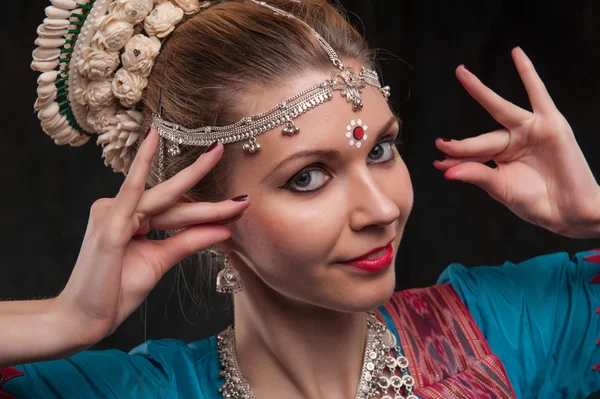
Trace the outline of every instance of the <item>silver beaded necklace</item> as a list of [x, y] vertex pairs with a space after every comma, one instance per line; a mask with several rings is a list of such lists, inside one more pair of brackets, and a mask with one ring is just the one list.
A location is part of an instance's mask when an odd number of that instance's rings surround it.
[[[359, 380], [355, 399], [370, 399], [378, 397], [382, 399], [419, 399], [413, 392], [414, 380], [410, 375], [408, 369], [409, 363], [397, 341], [393, 333], [382, 323], [378, 320], [373, 312], [369, 311], [367, 315], [367, 335], [361, 375]], [[249, 382], [242, 376], [238, 362], [235, 347], [235, 337], [233, 325], [229, 327], [218, 335], [217, 339], [221, 369], [220, 374], [226, 382], [219, 389], [225, 399], [256, 399]], [[407, 397], [402, 395], [403, 386]], [[389, 377], [385, 374], [389, 371]]]

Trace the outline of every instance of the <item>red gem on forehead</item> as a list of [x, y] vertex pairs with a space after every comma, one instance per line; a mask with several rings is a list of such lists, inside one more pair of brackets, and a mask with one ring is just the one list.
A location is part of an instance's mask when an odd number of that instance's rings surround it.
[[359, 126], [358, 126], [354, 129], [353, 134], [354, 138], [357, 140], [361, 140], [364, 136], [364, 131], [363, 127]]

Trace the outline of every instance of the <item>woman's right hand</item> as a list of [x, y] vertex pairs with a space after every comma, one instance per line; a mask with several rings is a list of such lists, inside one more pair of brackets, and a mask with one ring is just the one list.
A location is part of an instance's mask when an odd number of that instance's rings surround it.
[[[231, 232], [225, 224], [240, 218], [249, 204], [248, 200], [240, 202], [229, 200], [218, 203], [187, 203], [178, 201], [217, 164], [223, 152], [223, 145], [219, 143], [212, 151], [203, 154], [191, 165], [170, 179], [146, 191], [145, 186], [158, 141], [157, 131], [152, 129], [140, 147], [128, 174], [116, 198], [102, 198], [92, 205], [88, 224], [80, 253], [67, 285], [53, 303], [53, 311], [57, 313], [70, 331], [75, 333], [83, 346], [92, 345], [112, 333], [144, 300], [166, 272], [181, 260], [211, 245], [229, 239]], [[165, 230], [183, 229], [178, 233], [164, 240], [156, 241], [148, 239], [143, 235], [154, 228]]]

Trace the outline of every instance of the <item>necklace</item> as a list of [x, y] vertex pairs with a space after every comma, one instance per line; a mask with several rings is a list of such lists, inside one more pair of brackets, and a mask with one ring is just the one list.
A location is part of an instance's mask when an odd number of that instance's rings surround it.
[[[397, 341], [393, 333], [382, 323], [377, 319], [373, 311], [368, 311], [367, 316], [367, 335], [362, 369], [356, 393], [355, 399], [369, 399], [379, 397], [383, 399], [419, 399], [413, 392], [414, 380], [410, 375], [408, 369], [409, 363]], [[217, 336], [219, 354], [221, 369], [220, 374], [226, 381], [219, 390], [225, 399], [256, 399], [249, 382], [243, 377], [239, 368], [235, 347], [235, 337], [233, 325], [229, 327]], [[408, 395], [403, 397], [403, 391]]]

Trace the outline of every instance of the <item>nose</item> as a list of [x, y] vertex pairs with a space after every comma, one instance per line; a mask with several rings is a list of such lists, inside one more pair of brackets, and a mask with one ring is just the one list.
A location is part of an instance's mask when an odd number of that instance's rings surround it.
[[349, 203], [351, 204], [350, 227], [355, 231], [360, 231], [370, 226], [383, 227], [387, 226], [395, 222], [399, 218], [401, 213], [399, 207], [386, 190], [386, 185], [394, 184], [388, 180], [387, 182], [383, 181], [383, 177], [377, 179], [367, 169], [354, 175], [350, 183], [349, 198]]

